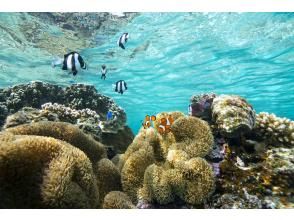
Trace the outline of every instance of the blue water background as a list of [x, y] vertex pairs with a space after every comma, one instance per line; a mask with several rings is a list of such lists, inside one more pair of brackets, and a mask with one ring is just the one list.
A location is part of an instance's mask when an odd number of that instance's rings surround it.
[[[105, 43], [92, 48], [86, 48], [80, 52], [89, 66], [88, 70], [80, 72], [75, 81], [81, 83], [94, 84], [98, 91], [113, 98], [117, 103], [125, 109], [128, 119], [128, 124], [136, 134], [145, 115], [149, 115], [164, 111], [181, 111], [186, 113], [190, 97], [194, 94], [206, 92], [214, 92], [218, 94], [235, 94], [245, 97], [253, 106], [257, 112], [265, 111], [274, 113], [278, 116], [294, 119], [294, 13], [142, 13], [116, 34], [105, 38], [104, 34], [100, 33]], [[41, 80], [66, 85], [70, 83], [73, 78], [59, 69], [50, 67], [53, 56], [37, 48], [26, 48], [22, 50], [12, 45], [8, 45], [2, 40], [0, 44], [0, 81], [0, 87], [36, 80]], [[130, 38], [125, 51], [116, 46], [116, 41], [122, 32], [129, 32]], [[113, 91], [113, 85], [116, 81], [123, 79], [128, 83], [128, 91], [121, 95]], [[105, 81], [100, 79], [100, 68], [105, 63], [109, 70]]]

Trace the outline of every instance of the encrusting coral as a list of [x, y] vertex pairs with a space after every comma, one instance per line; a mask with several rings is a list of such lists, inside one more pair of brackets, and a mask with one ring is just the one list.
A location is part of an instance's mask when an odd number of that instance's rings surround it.
[[213, 99], [212, 106], [212, 119], [216, 126], [219, 132], [226, 137], [237, 137], [241, 135], [241, 134], [245, 134], [251, 131], [254, 126], [255, 122], [255, 112], [250, 104], [243, 98], [239, 96], [231, 95], [220, 95]]
[[118, 191], [111, 191], [104, 197], [103, 208], [106, 209], [134, 209], [135, 207], [132, 203], [129, 197], [125, 193]]
[[276, 115], [267, 113], [266, 112], [262, 112], [258, 114], [257, 115], [256, 120], [256, 124], [254, 128], [254, 133], [266, 140], [268, 144], [278, 145], [282, 145], [290, 147], [294, 147], [294, 121], [289, 120], [289, 119], [277, 117]]
[[100, 197], [100, 203], [102, 204], [104, 196], [111, 191], [121, 190], [121, 178], [119, 170], [116, 167], [111, 161], [105, 158], [102, 158], [96, 165], [94, 169], [95, 174], [96, 173], [99, 191]]
[[31, 135], [46, 136], [56, 138], [67, 142], [78, 148], [84, 152], [90, 159], [94, 163], [98, 161], [102, 158], [106, 158], [106, 151], [104, 147], [101, 143], [97, 142], [91, 137], [85, 134], [79, 129], [75, 126], [71, 124], [63, 122], [37, 122], [39, 123], [34, 123], [21, 125], [14, 127], [6, 129], [7, 132], [10, 132], [16, 135]]
[[14, 135], [7, 133], [1, 135], [0, 146], [0, 195], [1, 199], [0, 208], [98, 208], [99, 194], [96, 180], [91, 163], [87, 156], [80, 150], [65, 142], [53, 138], [36, 136], [18, 135]]

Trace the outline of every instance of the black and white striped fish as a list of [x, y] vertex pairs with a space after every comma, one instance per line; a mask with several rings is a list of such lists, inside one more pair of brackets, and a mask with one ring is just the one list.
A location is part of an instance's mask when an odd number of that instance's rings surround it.
[[125, 90], [126, 92], [127, 88], [127, 84], [124, 80], [120, 80], [116, 82], [115, 88], [115, 92], [117, 92], [123, 94]]
[[87, 69], [86, 64], [80, 54], [76, 52], [71, 52], [69, 53], [64, 55], [63, 64], [62, 69], [65, 70], [69, 70], [74, 76], [78, 73], [78, 69], [82, 68], [83, 69]]
[[127, 33], [123, 33], [120, 37], [117, 42], [118, 46], [122, 48], [122, 49], [126, 49], [125, 48], [124, 44], [127, 43], [128, 37], [129, 39], [129, 34]]

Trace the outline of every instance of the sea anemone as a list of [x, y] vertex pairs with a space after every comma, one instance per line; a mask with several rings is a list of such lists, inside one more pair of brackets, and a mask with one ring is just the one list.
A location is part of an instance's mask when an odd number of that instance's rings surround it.
[[213, 135], [207, 122], [195, 117], [190, 116], [188, 117], [182, 117], [175, 121], [171, 128], [173, 134], [175, 138], [176, 142], [173, 146], [174, 149], [182, 150], [186, 152], [190, 157], [190, 158], [195, 157], [203, 157], [211, 151], [214, 141]]

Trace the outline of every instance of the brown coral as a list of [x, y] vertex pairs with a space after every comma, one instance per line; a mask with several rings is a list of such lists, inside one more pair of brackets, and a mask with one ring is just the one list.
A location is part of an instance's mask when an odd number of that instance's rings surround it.
[[92, 169], [92, 164], [85, 154], [80, 150], [65, 142], [53, 138], [34, 136], [11, 136], [7, 139], [2, 139], [0, 143], [0, 183], [1, 208], [97, 208], [99, 195], [98, 193], [96, 179]]
[[[180, 169], [176, 169], [176, 172], [181, 181], [177, 180], [171, 183], [175, 189], [178, 196], [187, 203], [195, 205], [202, 203], [214, 190], [214, 174], [212, 168], [206, 161], [207, 160], [197, 157], [199, 158], [193, 158], [186, 162], [184, 166]], [[170, 178], [172, 180], [174, 179]]]
[[111, 191], [120, 190], [121, 190], [121, 181], [120, 183], [121, 177], [119, 171], [113, 163], [109, 160], [105, 158], [103, 159], [102, 159], [97, 163], [94, 171], [95, 171], [97, 178], [101, 203], [102, 203], [104, 196]]
[[131, 209], [135, 208], [130, 199], [125, 193], [118, 191], [112, 191], [107, 194], [104, 199], [103, 206], [104, 209]]
[[167, 204], [173, 202], [178, 198], [188, 204], [195, 205], [203, 203], [210, 195], [214, 190], [214, 174], [211, 167], [204, 159], [197, 157], [198, 158], [193, 158], [188, 161], [179, 160], [175, 166], [175, 168], [169, 168], [165, 165], [166, 166], [158, 166], [154, 164], [151, 165], [146, 169], [144, 177], [144, 183], [143, 187], [139, 190], [138, 194], [138, 198], [146, 202], [156, 202], [162, 205]]
[[160, 204], [167, 204], [175, 200], [172, 188], [169, 182], [169, 178], [166, 174], [166, 170], [163, 167], [152, 164], [146, 169], [144, 177], [144, 184], [142, 188], [138, 191], [138, 198], [146, 202], [156, 202]]
[[140, 149], [132, 154], [126, 161], [122, 169], [121, 174], [121, 180], [124, 193], [125, 192], [128, 194], [133, 202], [137, 202], [137, 191], [143, 184], [144, 175], [146, 168], [150, 165], [155, 162], [154, 157], [153, 150], [151, 146], [146, 145], [144, 148]]
[[213, 143], [213, 136], [209, 126], [206, 122], [198, 118], [194, 117], [181, 117], [175, 121], [171, 128], [176, 141], [176, 143], [173, 148], [185, 151], [190, 157], [203, 157], [211, 151]]
[[106, 158], [106, 151], [104, 147], [101, 143], [97, 142], [91, 137], [85, 134], [79, 129], [75, 126], [71, 124], [63, 122], [37, 122], [39, 123], [34, 123], [21, 125], [11, 128], [6, 129], [6, 131], [10, 132], [16, 135], [33, 135], [53, 137], [67, 142], [78, 148], [84, 152], [85, 152], [92, 162], [94, 163], [98, 161], [102, 158]]
[[[193, 117], [184, 117], [182, 113], [175, 112], [173, 113], [161, 113], [157, 115], [157, 120], [159, 117], [166, 117], [171, 114], [176, 119], [171, 128], [172, 132], [162, 135], [156, 132], [157, 121], [155, 124], [155, 129], [151, 128], [146, 129], [142, 128], [132, 143], [124, 154], [114, 159], [121, 169], [122, 182], [123, 190], [129, 195], [133, 202], [137, 202], [138, 199], [147, 202], [155, 202], [161, 204], [167, 204], [176, 201], [177, 198], [181, 198], [184, 202], [189, 203], [194, 205], [203, 202], [213, 190], [214, 179], [212, 170], [205, 160], [200, 158], [194, 158], [200, 156], [204, 156], [211, 150], [213, 143], [213, 137], [209, 125], [203, 120]], [[195, 193], [194, 197], [191, 195]]]

